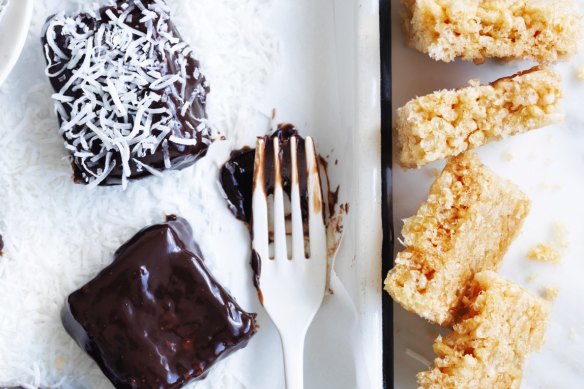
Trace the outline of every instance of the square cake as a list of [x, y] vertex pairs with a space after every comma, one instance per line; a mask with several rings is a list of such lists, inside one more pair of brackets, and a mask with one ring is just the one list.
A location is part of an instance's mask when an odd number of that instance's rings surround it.
[[581, 32], [581, 17], [573, 0], [402, 0], [406, 7], [405, 27], [411, 46], [437, 60], [448, 62], [453, 61], [456, 57], [481, 63], [487, 58], [520, 59], [528, 59], [543, 63], [548, 63], [567, 58], [576, 53]]
[[169, 217], [166, 223], [149, 227], [141, 231], [115, 253], [114, 261], [92, 280], [67, 298], [62, 318], [65, 329], [74, 339], [97, 363], [116, 388], [179, 388], [193, 379], [203, 378], [211, 367], [220, 359], [245, 346], [257, 329], [255, 315], [244, 312], [233, 298], [214, 278], [206, 268], [193, 239], [190, 225], [183, 218]]
[[432, 370], [417, 374], [419, 388], [430, 389], [453, 389], [457, 388], [498, 389], [520, 388], [523, 363], [528, 353], [538, 350], [544, 344], [545, 330], [550, 309], [544, 301], [519, 287], [499, 277], [496, 273], [487, 271], [476, 274], [464, 296], [464, 307], [461, 311], [453, 332], [445, 337], [439, 337], [434, 344], [434, 350], [438, 356]]
[[416, 168], [437, 160], [447, 158], [496, 140], [519, 134], [561, 121], [563, 117], [561, 104], [563, 96], [560, 77], [548, 67], [535, 67], [510, 77], [503, 78], [486, 85], [478, 85], [478, 82], [471, 86], [454, 90], [441, 90], [428, 95], [416, 98], [397, 110], [396, 127], [400, 164], [407, 168]]
[[426, 319], [441, 325], [452, 324], [454, 313], [460, 304], [462, 293], [476, 272], [498, 269], [509, 246], [518, 233], [530, 209], [530, 201], [514, 184], [500, 178], [484, 166], [473, 153], [468, 152], [449, 160], [443, 171], [432, 185], [427, 199], [420, 207], [416, 215], [406, 220], [402, 232], [405, 249], [397, 255], [394, 268], [389, 272], [385, 282], [385, 289], [398, 304]]
[[208, 147], [219, 135], [207, 125], [206, 102], [209, 87], [191, 47], [183, 40], [170, 19], [168, 7], [163, 0], [130, 0], [72, 15], [61, 13], [49, 18], [44, 28], [42, 41], [47, 61], [46, 72], [55, 91], [53, 97], [60, 124], [60, 134], [65, 138], [65, 146], [71, 155], [74, 182], [92, 185], [125, 185], [130, 180], [158, 174], [167, 169], [182, 169], [191, 165], [206, 154]]

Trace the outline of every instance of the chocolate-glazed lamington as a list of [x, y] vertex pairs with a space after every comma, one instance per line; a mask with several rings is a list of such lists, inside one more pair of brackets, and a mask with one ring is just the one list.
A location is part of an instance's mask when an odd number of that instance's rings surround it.
[[185, 43], [169, 18], [169, 10], [163, 0], [130, 0], [71, 16], [61, 13], [50, 18], [44, 28], [42, 41], [48, 66], [46, 72], [55, 91], [53, 97], [66, 147], [71, 154], [75, 182], [93, 185], [126, 185], [128, 180], [137, 179], [153, 174], [158, 175], [165, 169], [182, 169], [191, 165], [206, 154], [208, 147], [219, 135], [207, 125], [205, 106], [209, 86], [189, 45]]
[[193, 379], [202, 378], [217, 361], [245, 345], [257, 330], [255, 314], [246, 313], [207, 270], [193, 240], [191, 227], [183, 218], [169, 217], [166, 223], [149, 227], [141, 231], [115, 253], [114, 261], [95, 278], [80, 289], [69, 296], [62, 314], [63, 323], [67, 331], [76, 341], [97, 363], [116, 388], [179, 388]]

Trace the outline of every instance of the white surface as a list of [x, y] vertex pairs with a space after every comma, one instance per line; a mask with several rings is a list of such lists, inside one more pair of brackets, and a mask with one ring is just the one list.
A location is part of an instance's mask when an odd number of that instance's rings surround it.
[[[538, 294], [547, 286], [558, 286], [560, 291], [557, 300], [552, 304], [551, 324], [548, 329], [547, 341], [541, 352], [529, 356], [524, 373], [523, 388], [556, 388], [581, 387], [584, 380], [584, 315], [582, 308], [584, 262], [582, 258], [584, 251], [584, 208], [581, 203], [584, 190], [584, 132], [584, 111], [581, 104], [584, 99], [584, 81], [576, 79], [576, 68], [584, 66], [584, 54], [581, 49], [580, 54], [568, 63], [563, 63], [553, 67], [562, 75], [565, 91], [566, 120], [564, 124], [548, 127], [486, 146], [476, 150], [482, 161], [500, 175], [515, 182], [528, 194], [532, 201], [532, 210], [520, 235], [507, 253], [500, 274]], [[405, 46], [395, 1], [392, 24], [393, 42], [393, 108], [400, 107], [412, 98], [430, 93], [438, 89], [465, 86], [468, 80], [479, 77], [482, 82], [488, 82], [530, 67], [532, 63], [516, 63], [504, 64], [489, 62], [481, 66], [459, 61], [448, 64], [434, 62], [425, 55]], [[432, 343], [439, 329], [396, 306], [395, 311], [395, 367], [397, 388], [415, 388], [415, 373], [426, 369], [425, 365], [406, 354], [408, 349], [419, 354], [429, 361], [433, 361]], [[433, 178], [433, 169], [442, 169], [443, 163], [432, 164], [419, 170], [403, 171], [394, 161], [394, 206], [396, 232], [401, 231], [401, 220], [414, 214], [426, 195]], [[562, 265], [534, 263], [525, 257], [529, 249], [539, 243], [553, 242], [554, 223], [562, 223], [569, 232], [569, 247], [562, 251]], [[579, 0], [580, 7], [584, 11], [584, 1]], [[531, 275], [537, 276], [537, 280], [529, 281]]]
[[115, 249], [145, 225], [161, 221], [165, 213], [177, 213], [189, 219], [211, 270], [233, 293], [244, 308], [258, 312], [262, 329], [246, 348], [219, 364], [196, 388], [262, 388], [277, 389], [283, 387], [282, 358], [277, 334], [261, 309], [251, 281], [249, 235], [245, 226], [232, 217], [218, 189], [217, 172], [233, 148], [252, 143], [268, 129], [270, 109], [277, 108], [278, 120], [295, 123], [304, 134], [314, 135], [320, 154], [329, 155], [332, 183], [341, 183], [340, 201], [352, 203], [344, 241], [335, 267], [354, 304], [347, 304], [337, 280], [332, 280], [336, 294], [327, 298], [308, 334], [306, 346], [306, 388], [368, 388], [381, 386], [380, 246], [381, 242], [379, 148], [379, 74], [377, 1], [358, 3], [328, 0], [173, 0], [178, 28], [200, 56], [203, 70], [210, 82], [209, 115], [211, 123], [224, 132], [231, 141], [214, 145], [208, 156], [191, 169], [133, 183], [125, 193], [119, 188], [99, 188], [91, 192], [70, 182], [71, 175], [50, 98], [52, 91], [44, 74], [44, 62], [39, 33], [48, 15], [63, 9], [72, 10], [80, 0], [36, 2], [33, 21], [20, 62], [0, 90], [0, 200], [0, 230], [6, 241], [5, 255], [0, 261], [0, 385], [25, 384], [46, 387], [53, 385], [65, 388], [106, 388], [111, 387], [95, 365], [64, 332], [58, 315], [65, 296], [94, 276], [110, 260]]
[[2, 37], [0, 44], [0, 86], [2, 84], [16, 63], [23, 47], [30, 23], [32, 12], [32, 4], [33, 0], [11, 0], [7, 2], [3, 0], [1, 5], [0, 16], [0, 37]]

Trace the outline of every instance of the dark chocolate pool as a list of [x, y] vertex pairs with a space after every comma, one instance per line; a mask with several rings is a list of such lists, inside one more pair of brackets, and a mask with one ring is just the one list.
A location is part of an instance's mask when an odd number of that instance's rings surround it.
[[[282, 164], [282, 183], [284, 191], [290, 196], [291, 190], [291, 164], [290, 139], [295, 136], [297, 140], [297, 151], [299, 167], [299, 177], [301, 201], [303, 217], [307, 218], [308, 200], [306, 182], [306, 158], [305, 139], [300, 136], [296, 128], [291, 124], [280, 124], [276, 132], [269, 136], [264, 136], [266, 143], [264, 164], [265, 168], [266, 190], [268, 195], [273, 194], [274, 190], [274, 139], [279, 140], [280, 150], [279, 156]], [[229, 206], [235, 217], [250, 224], [252, 216], [252, 202], [255, 150], [247, 147], [233, 152], [229, 161], [222, 167], [220, 180]]]

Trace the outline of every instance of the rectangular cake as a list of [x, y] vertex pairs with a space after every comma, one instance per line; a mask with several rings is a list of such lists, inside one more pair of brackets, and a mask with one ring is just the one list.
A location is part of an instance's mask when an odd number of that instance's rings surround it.
[[46, 72], [55, 91], [53, 97], [60, 124], [60, 134], [64, 137], [66, 150], [70, 151], [75, 182], [92, 185], [126, 185], [129, 180], [160, 174], [163, 170], [186, 168], [204, 156], [209, 146], [219, 135], [207, 125], [206, 100], [209, 87], [191, 47], [183, 40], [170, 19], [168, 7], [163, 0], [130, 0], [72, 15], [61, 13], [49, 18], [44, 28], [42, 41], [47, 61]]
[[434, 350], [438, 357], [432, 370], [417, 374], [419, 388], [430, 389], [453, 389], [458, 388], [489, 389], [499, 389], [520, 388], [523, 363], [528, 353], [536, 351], [543, 345], [549, 308], [544, 301], [519, 287], [499, 277], [496, 273], [487, 271], [476, 274], [464, 296], [465, 307], [461, 311], [453, 332], [445, 337], [438, 337], [434, 345]]
[[184, 219], [170, 215], [165, 223], [145, 228], [126, 243], [115, 253], [113, 262], [90, 281], [68, 297], [62, 315], [64, 327], [71, 336], [95, 361], [116, 388], [145, 388], [178, 389], [193, 380], [203, 378], [216, 362], [246, 345], [257, 329], [256, 315], [245, 312], [208, 271], [193, 239], [191, 225]]
[[471, 86], [455, 90], [441, 90], [428, 95], [416, 98], [397, 110], [396, 129], [399, 148], [399, 161], [402, 166], [408, 168], [420, 167], [428, 163], [464, 152], [495, 140], [522, 133], [561, 121], [563, 117], [561, 105], [562, 98], [561, 81], [559, 76], [548, 67], [536, 67], [509, 77], [503, 78], [487, 85], [479, 85], [471, 82]]
[[449, 325], [453, 319], [453, 314], [458, 307], [465, 287], [477, 272], [498, 269], [509, 246], [518, 233], [529, 211], [530, 203], [526, 196], [512, 183], [500, 178], [482, 164], [473, 153], [468, 152], [449, 160], [444, 170], [432, 185], [427, 199], [420, 207], [416, 215], [406, 220], [402, 232], [405, 249], [397, 255], [394, 268], [389, 272], [385, 282], [385, 289], [398, 304], [426, 319], [442, 325]]
[[402, 0], [405, 5], [405, 28], [411, 46], [437, 60], [448, 62], [453, 61], [456, 57], [481, 63], [487, 58], [520, 59], [528, 59], [543, 63], [555, 62], [575, 54], [581, 34], [581, 18], [577, 8], [572, 0]]

